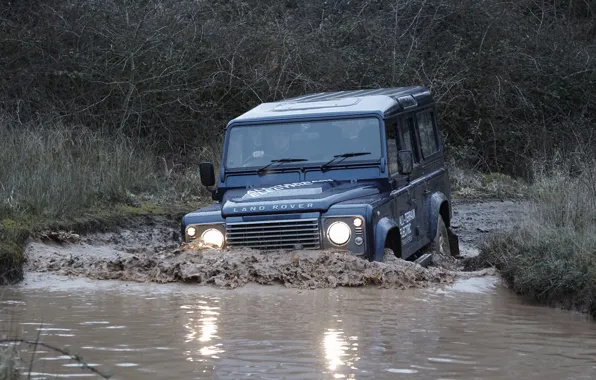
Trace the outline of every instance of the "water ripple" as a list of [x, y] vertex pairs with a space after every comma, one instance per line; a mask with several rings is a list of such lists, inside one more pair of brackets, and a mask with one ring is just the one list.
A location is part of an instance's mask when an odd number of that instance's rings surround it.
[[[155, 379], [169, 378], [230, 379], [249, 377], [298, 379], [307, 378], [451, 379], [474, 380], [482, 378], [558, 380], [564, 378], [593, 379], [596, 372], [596, 324], [578, 315], [524, 304], [517, 297], [487, 281], [468, 282], [439, 292], [430, 290], [336, 289], [302, 291], [267, 288], [204, 294], [192, 286], [145, 294], [97, 290], [80, 294], [72, 292], [66, 297], [55, 291], [50, 298], [40, 289], [10, 295], [10, 300], [23, 300], [0, 310], [0, 319], [23, 325], [37, 325], [25, 337], [35, 339], [38, 333], [48, 334], [44, 341], [80, 354], [96, 366], [114, 373], [117, 378], [138, 378], [140, 373]], [[32, 378], [91, 377], [76, 363], [69, 363], [70, 358], [47, 350], [35, 353], [40, 367]], [[30, 347], [21, 346], [22, 352], [31, 355]], [[51, 320], [41, 326], [37, 321]]]

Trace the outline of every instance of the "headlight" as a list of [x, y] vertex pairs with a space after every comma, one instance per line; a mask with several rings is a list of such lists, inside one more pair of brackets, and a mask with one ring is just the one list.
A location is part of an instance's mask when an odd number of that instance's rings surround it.
[[200, 239], [204, 244], [220, 248], [223, 246], [224, 238], [223, 233], [216, 229], [211, 228], [204, 231]]
[[195, 227], [188, 227], [187, 232], [188, 236], [193, 237], [195, 236], [196, 232], [196, 231]]
[[327, 234], [329, 239], [333, 244], [338, 245], [344, 245], [349, 241], [351, 233], [350, 227], [344, 222], [339, 221], [331, 224], [328, 229]]

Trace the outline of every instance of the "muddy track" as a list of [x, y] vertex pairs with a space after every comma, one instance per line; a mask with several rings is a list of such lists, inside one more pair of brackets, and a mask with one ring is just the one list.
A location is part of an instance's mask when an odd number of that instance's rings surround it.
[[454, 202], [453, 209], [453, 217], [451, 225], [452, 230], [460, 237], [460, 245], [463, 256], [473, 256], [478, 254], [477, 250], [479, 245], [489, 234], [509, 225], [513, 222], [520, 211], [522, 203], [517, 201], [508, 201], [486, 201], [482, 202], [460, 201]]
[[[146, 282], [187, 282], [233, 288], [249, 283], [270, 284], [282, 284], [288, 287], [309, 288], [370, 285], [395, 288], [421, 287], [430, 285], [451, 283], [459, 277], [483, 275], [491, 272], [464, 273], [460, 271], [459, 263], [452, 260], [441, 260], [441, 265], [425, 268], [388, 255], [384, 262], [368, 262], [341, 252], [327, 251], [262, 252], [246, 249], [221, 252], [199, 247], [181, 246], [174, 241], [178, 228], [178, 221], [157, 217], [132, 221], [130, 228], [110, 232], [94, 233], [82, 236], [56, 231], [31, 239], [26, 248], [26, 270], [36, 272], [52, 272], [65, 275], [82, 276], [97, 279], [115, 279]], [[454, 205], [453, 229], [460, 237], [463, 256], [474, 255], [478, 244], [488, 233], [506, 225], [519, 206], [513, 202], [459, 202]]]

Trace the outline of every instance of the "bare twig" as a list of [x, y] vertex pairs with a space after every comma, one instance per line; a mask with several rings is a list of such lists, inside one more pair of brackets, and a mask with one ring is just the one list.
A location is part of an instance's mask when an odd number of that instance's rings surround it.
[[112, 375], [108, 373], [100, 371], [90, 366], [78, 355], [69, 353], [69, 352], [61, 348], [45, 343], [37, 341], [33, 341], [22, 339], [1, 339], [0, 344], [7, 343], [22, 343], [35, 346], [35, 347], [40, 346], [53, 350], [64, 355], [69, 356], [73, 360], [83, 365], [83, 367], [100, 376], [105, 379], [109, 379]]
[[[38, 344], [34, 345], [32, 354], [31, 355], [31, 360], [29, 364], [28, 378], [30, 380], [33, 367], [34, 360], [38, 345], [36, 345]], [[41, 334], [41, 326], [43, 326], [43, 323], [41, 323], [37, 333], [36, 342], [39, 342]]]

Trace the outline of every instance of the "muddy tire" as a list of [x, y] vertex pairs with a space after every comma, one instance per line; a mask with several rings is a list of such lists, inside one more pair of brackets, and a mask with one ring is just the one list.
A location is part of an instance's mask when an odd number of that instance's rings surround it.
[[432, 266], [441, 267], [450, 270], [457, 270], [458, 266], [458, 262], [457, 258], [453, 256], [449, 240], [449, 232], [441, 216], [438, 216], [437, 231], [435, 237], [431, 242], [428, 247], [427, 253], [432, 254], [431, 264]]
[[437, 225], [437, 230], [434, 238], [431, 242], [428, 248], [428, 252], [440, 257], [452, 257], [449, 241], [448, 231], [443, 218], [439, 214]]
[[393, 249], [387, 247], [384, 249], [384, 253], [383, 258], [380, 262], [387, 263], [395, 262], [398, 258]]

